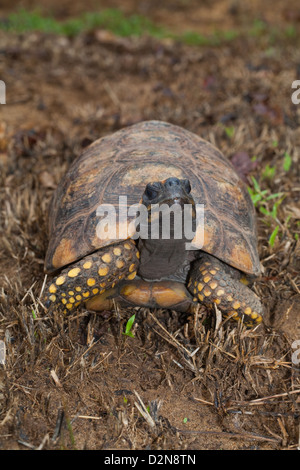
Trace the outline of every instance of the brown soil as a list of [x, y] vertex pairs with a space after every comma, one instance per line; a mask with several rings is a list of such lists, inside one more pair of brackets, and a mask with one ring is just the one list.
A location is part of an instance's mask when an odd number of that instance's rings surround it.
[[[300, 368], [292, 360], [293, 342], [300, 338], [299, 310], [300, 296], [299, 186], [300, 107], [291, 102], [291, 83], [299, 77], [299, 41], [283, 35], [271, 44], [265, 36], [246, 36], [218, 47], [191, 47], [168, 40], [118, 38], [108, 32], [98, 30], [72, 39], [37, 33], [0, 35], [0, 77], [7, 85], [6, 105], [0, 105], [0, 337], [6, 344], [6, 361], [0, 367], [0, 449], [46, 448], [111, 449], [295, 449], [299, 444]], [[197, 133], [221, 148], [249, 184], [251, 174], [271, 195], [282, 191], [285, 195], [275, 220], [258, 211], [259, 249], [265, 273], [254, 285], [266, 308], [265, 323], [253, 331], [229, 322], [218, 325], [215, 313], [202, 309], [194, 316], [163, 310], [131, 309], [92, 315], [83, 309], [67, 318], [58, 313], [48, 317], [38, 299], [44, 282], [43, 263], [47, 242], [47, 208], [54, 188], [70, 163], [89, 142], [129, 124], [148, 119], [158, 119], [172, 122]], [[256, 18], [266, 19], [270, 27], [283, 28], [292, 25], [298, 30], [300, 15], [297, 2], [273, 3], [226, 1], [202, 2], [178, 0], [174, 2], [135, 1], [101, 2], [101, 6], [120, 6], [126, 13], [139, 12], [177, 31], [187, 30], [242, 29]], [[94, 1], [80, 2], [65, 0], [44, 2], [38, 4], [61, 19], [99, 8]], [[2, 2], [1, 17], [17, 6], [34, 6], [34, 0]], [[125, 324], [134, 311], [136, 318], [133, 338], [124, 336]], [[280, 230], [273, 247], [267, 242], [277, 224]], [[283, 160], [286, 151], [292, 158], [290, 170], [283, 170]], [[274, 177], [267, 178], [264, 173], [267, 165], [276, 168]], [[274, 205], [271, 199], [264, 206], [270, 211]], [[143, 402], [150, 414], [139, 412]]]

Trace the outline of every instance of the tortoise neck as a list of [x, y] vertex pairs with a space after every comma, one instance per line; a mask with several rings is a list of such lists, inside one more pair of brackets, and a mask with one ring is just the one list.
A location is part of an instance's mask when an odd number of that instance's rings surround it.
[[190, 262], [189, 257], [190, 252], [185, 249], [186, 240], [173, 240], [175, 239], [165, 240], [160, 239], [156, 240], [146, 239], [139, 239], [138, 246], [140, 253], [140, 262], [138, 271], [138, 275], [145, 280], [149, 280], [156, 281], [164, 279], [176, 279], [185, 283], [185, 280], [188, 268]]

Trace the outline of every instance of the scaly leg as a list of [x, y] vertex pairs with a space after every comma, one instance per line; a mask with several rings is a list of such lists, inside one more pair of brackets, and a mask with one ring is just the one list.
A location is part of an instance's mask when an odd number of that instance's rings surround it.
[[211, 306], [215, 303], [225, 318], [229, 316], [235, 319], [242, 319], [246, 325], [251, 326], [258, 324], [262, 321], [263, 307], [259, 299], [254, 292], [241, 281], [242, 277], [238, 270], [234, 269], [210, 255], [204, 254], [200, 259], [195, 261], [192, 268], [188, 285], [188, 289], [192, 294], [195, 300], [199, 301], [205, 305]]
[[119, 244], [105, 247], [98, 251], [84, 258], [62, 270], [59, 275], [52, 279], [46, 286], [45, 306], [52, 309], [54, 307], [61, 309], [66, 313], [94, 296], [101, 294], [112, 288], [122, 280], [131, 280], [135, 278], [139, 260], [138, 261], [139, 253], [133, 240], [127, 240]]

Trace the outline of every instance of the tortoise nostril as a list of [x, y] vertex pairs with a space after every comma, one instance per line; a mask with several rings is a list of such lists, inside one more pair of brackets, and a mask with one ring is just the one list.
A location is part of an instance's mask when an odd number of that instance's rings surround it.
[[170, 187], [173, 186], [180, 185], [180, 181], [179, 179], [175, 177], [170, 177], [172, 178], [168, 178], [165, 183], [167, 187], [168, 186]]

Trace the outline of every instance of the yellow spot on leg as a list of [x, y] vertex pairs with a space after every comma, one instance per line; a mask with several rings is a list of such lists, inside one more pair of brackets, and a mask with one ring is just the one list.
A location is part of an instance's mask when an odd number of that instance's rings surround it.
[[79, 301], [82, 299], [82, 296], [78, 294], [77, 296], [76, 294], [76, 300]]
[[71, 309], [72, 309], [73, 305], [71, 303], [67, 303], [69, 304], [66, 304], [66, 308]]
[[216, 281], [213, 281], [209, 284], [212, 289], [216, 289], [218, 285]]
[[83, 295], [83, 297], [86, 297], [84, 298], [89, 297], [90, 293], [89, 292], [85, 292], [81, 295]]
[[137, 273], [136, 272], [135, 270], [133, 273], [127, 276], [128, 281], [129, 280], [133, 280], [135, 277]]
[[198, 294], [198, 297], [201, 302], [204, 300], [204, 296], [200, 294]]
[[235, 301], [232, 306], [233, 306], [234, 309], [236, 309], [240, 308], [240, 302], [236, 301]]
[[56, 280], [56, 285], [62, 285], [65, 281], [65, 276], [59, 276]]
[[72, 291], [70, 291], [68, 292], [69, 296], [74, 296], [74, 292]]
[[81, 287], [77, 286], [79, 287], [77, 287], [74, 289], [78, 292], [81, 292], [82, 288], [81, 290]]
[[108, 274], [109, 270], [110, 269], [106, 266], [107, 267], [100, 267], [98, 271], [98, 273], [100, 276], [104, 276]]
[[232, 311], [232, 313], [231, 311], [229, 315], [234, 318], [236, 318], [238, 315], [238, 313], [234, 311]]
[[206, 286], [203, 292], [206, 297], [207, 297], [211, 295], [211, 292]]
[[204, 280], [205, 283], [207, 283], [211, 280], [211, 276], [207, 275], [208, 276], [205, 276], [203, 280]]
[[49, 301], [50, 300], [53, 302], [57, 301], [56, 300], [56, 296], [54, 295], [50, 295], [49, 297]]
[[72, 278], [77, 276], [79, 274], [80, 270], [80, 268], [74, 268], [72, 269], [68, 272], [68, 276]]
[[94, 288], [92, 291], [95, 296], [99, 291], [99, 289], [98, 288]]
[[107, 253], [102, 256], [102, 260], [106, 263], [110, 263], [112, 259], [110, 254], [108, 253]]
[[241, 277], [240, 280], [240, 282], [244, 284], [245, 285], [249, 285], [249, 280], [245, 277]]
[[204, 287], [204, 285], [200, 283], [199, 283], [197, 287], [199, 291], [203, 291], [202, 290]]
[[57, 289], [55, 285], [53, 284], [51, 284], [49, 288], [49, 292], [53, 294], [56, 293]]
[[253, 310], [249, 307], [245, 308], [244, 312], [246, 315], [250, 315], [252, 311]]
[[120, 256], [122, 252], [120, 248], [119, 247], [115, 247], [113, 250], [114, 255], [119, 256]]
[[92, 262], [90, 261], [88, 261], [84, 263], [83, 266], [84, 269], [90, 269], [92, 265]]
[[65, 298], [61, 298], [63, 299], [61, 300], [64, 305], [67, 304], [67, 300]]
[[220, 297], [224, 295], [224, 290], [223, 289], [219, 289], [217, 292], [217, 296]]
[[94, 278], [89, 278], [87, 281], [87, 285], [91, 287], [91, 286], [95, 285], [96, 281]]
[[116, 261], [116, 266], [119, 270], [120, 269], [123, 267], [124, 267], [124, 261], [123, 261], [119, 259]]
[[135, 264], [131, 264], [129, 268], [129, 272], [133, 272], [134, 271], [136, 267]]

